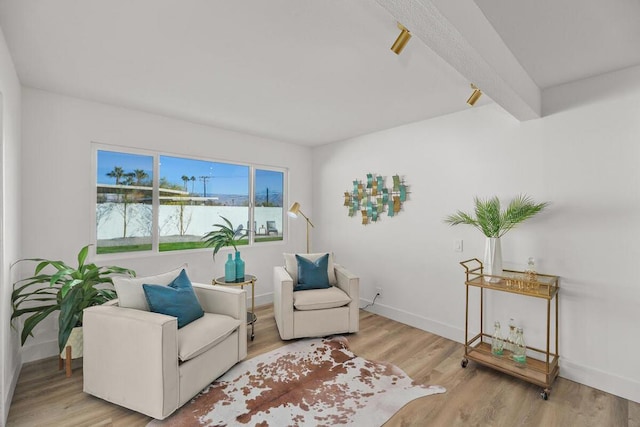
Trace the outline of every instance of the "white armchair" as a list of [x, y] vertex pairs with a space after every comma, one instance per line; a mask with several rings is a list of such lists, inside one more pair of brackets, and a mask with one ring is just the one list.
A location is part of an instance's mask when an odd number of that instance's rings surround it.
[[335, 274], [335, 285], [327, 289], [318, 289], [294, 291], [294, 274], [290, 274], [286, 267], [278, 266], [274, 267], [274, 315], [280, 336], [284, 340], [306, 337], [316, 337], [342, 333], [354, 333], [359, 331], [359, 278], [341, 266], [330, 264]]
[[83, 372], [85, 392], [157, 419], [164, 419], [239, 361], [245, 358], [247, 353], [246, 311], [246, 292], [239, 289], [193, 283], [193, 288], [204, 312], [204, 316], [178, 330], [175, 317], [132, 308], [119, 307], [116, 300], [101, 306], [86, 308], [83, 318], [84, 350]]

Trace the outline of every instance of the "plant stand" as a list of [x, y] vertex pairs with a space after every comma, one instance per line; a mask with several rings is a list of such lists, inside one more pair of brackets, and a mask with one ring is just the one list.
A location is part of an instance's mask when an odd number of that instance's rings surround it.
[[83, 354], [83, 334], [82, 327], [74, 327], [63, 350], [59, 356], [59, 370], [65, 369], [67, 378], [72, 375], [71, 363], [72, 359], [82, 358]]

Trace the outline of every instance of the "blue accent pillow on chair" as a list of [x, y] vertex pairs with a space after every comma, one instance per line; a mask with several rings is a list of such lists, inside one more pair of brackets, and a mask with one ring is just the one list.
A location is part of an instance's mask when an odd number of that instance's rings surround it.
[[294, 291], [329, 288], [330, 286], [328, 275], [328, 264], [329, 254], [326, 254], [315, 261], [311, 261], [303, 257], [296, 254], [296, 257], [298, 265], [298, 282], [294, 287]]
[[178, 319], [178, 329], [205, 315], [201, 307], [185, 270], [183, 269], [177, 278], [172, 281], [168, 286], [157, 285], [153, 284], [143, 284], [143, 288], [145, 296], [151, 311], [175, 317]]

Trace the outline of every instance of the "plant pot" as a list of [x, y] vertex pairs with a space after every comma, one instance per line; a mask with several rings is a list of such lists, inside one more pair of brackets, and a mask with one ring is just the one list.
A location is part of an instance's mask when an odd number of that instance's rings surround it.
[[60, 354], [60, 358], [66, 359], [66, 347], [69, 346], [71, 347], [71, 358], [74, 359], [79, 358], [83, 356], [83, 330], [81, 326], [73, 328], [71, 332], [63, 350]]
[[63, 360], [65, 361], [66, 371], [66, 376], [71, 377], [71, 360], [79, 358], [83, 356], [83, 330], [81, 326], [73, 328], [62, 351], [59, 356], [59, 369], [63, 369]]
[[[503, 272], [502, 264], [501, 243], [500, 238], [486, 238], [485, 251], [483, 266], [483, 274], [493, 276], [502, 276]], [[500, 277], [491, 277], [484, 280], [495, 283], [500, 281]]]

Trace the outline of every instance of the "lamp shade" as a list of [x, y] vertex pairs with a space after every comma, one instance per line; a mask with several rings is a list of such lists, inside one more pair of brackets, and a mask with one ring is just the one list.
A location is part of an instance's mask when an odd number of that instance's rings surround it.
[[300, 205], [298, 202], [294, 202], [291, 206], [288, 211], [288, 215], [293, 218], [297, 218], [300, 210]]
[[306, 226], [307, 249], [307, 253], [309, 253], [310, 249], [309, 239], [310, 227], [315, 227], [310, 220], [300, 209], [300, 205], [298, 202], [294, 202], [291, 206], [288, 211], [288, 215], [293, 218], [297, 218], [299, 214], [306, 219], [307, 228]]

